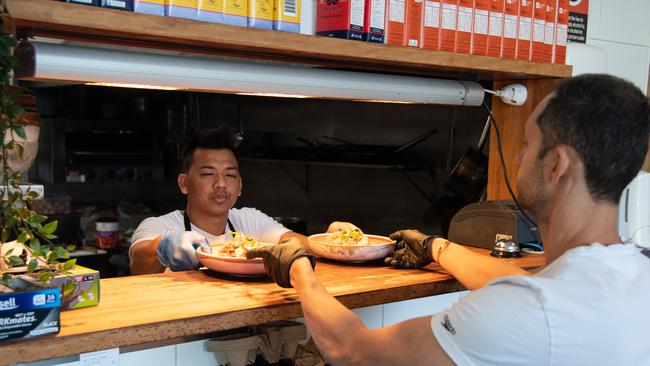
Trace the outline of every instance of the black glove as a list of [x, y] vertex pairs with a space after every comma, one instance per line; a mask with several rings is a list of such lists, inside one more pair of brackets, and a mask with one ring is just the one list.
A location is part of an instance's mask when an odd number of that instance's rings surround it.
[[419, 268], [427, 265], [433, 262], [431, 245], [435, 236], [430, 236], [415, 230], [401, 230], [391, 234], [389, 237], [397, 242], [395, 250], [391, 257], [385, 258], [385, 263], [397, 268]]
[[280, 286], [286, 288], [291, 288], [290, 277], [290, 269], [293, 261], [301, 257], [307, 257], [311, 262], [313, 269], [315, 266], [315, 261], [313, 257], [304, 247], [301, 241], [297, 238], [291, 238], [279, 244], [266, 246], [254, 249], [248, 250], [246, 256], [249, 260], [260, 256], [263, 259], [264, 267], [273, 280]]

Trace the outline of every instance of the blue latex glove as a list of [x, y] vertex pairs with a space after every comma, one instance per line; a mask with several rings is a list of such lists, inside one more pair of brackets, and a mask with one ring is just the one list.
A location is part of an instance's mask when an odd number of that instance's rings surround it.
[[157, 252], [158, 259], [162, 265], [168, 267], [173, 271], [194, 270], [198, 269], [200, 265], [196, 251], [199, 246], [206, 248], [205, 251], [210, 252], [207, 239], [202, 235], [196, 232], [190, 231], [171, 231], [167, 230], [163, 235], [158, 245]]

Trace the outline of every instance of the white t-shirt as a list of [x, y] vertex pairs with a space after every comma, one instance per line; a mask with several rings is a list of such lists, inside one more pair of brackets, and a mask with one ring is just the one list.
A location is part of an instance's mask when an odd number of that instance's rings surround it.
[[438, 342], [457, 365], [636, 365], [650, 365], [650, 259], [646, 257], [632, 244], [603, 245], [596, 243], [569, 250], [543, 270], [533, 276], [515, 276], [498, 279], [462, 298], [449, 309], [433, 316], [431, 322], [433, 332]]
[[[290, 230], [286, 228], [272, 218], [258, 210], [253, 208], [244, 207], [240, 209], [234, 208], [229, 210], [228, 217], [233, 226], [230, 230], [241, 232], [250, 237], [258, 241], [268, 243], [277, 243], [282, 235]], [[148, 218], [142, 221], [132, 236], [131, 247], [144, 240], [150, 240], [164, 233], [165, 230], [185, 230], [183, 211], [177, 210], [161, 216]], [[223, 235], [216, 236], [206, 232], [191, 224], [191, 229], [205, 236], [209, 242], [221, 242], [229, 240], [233, 237], [227, 229]]]

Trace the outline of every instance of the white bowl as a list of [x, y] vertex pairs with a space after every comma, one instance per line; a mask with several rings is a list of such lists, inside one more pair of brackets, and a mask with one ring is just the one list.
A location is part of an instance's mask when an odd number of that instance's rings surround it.
[[368, 241], [368, 245], [347, 245], [327, 244], [327, 238], [330, 233], [323, 233], [321, 234], [315, 234], [308, 237], [308, 243], [310, 251], [317, 256], [345, 262], [362, 262], [385, 258], [393, 252], [395, 245], [395, 241], [385, 236], [371, 235], [367, 235]]
[[209, 269], [220, 272], [230, 274], [244, 276], [259, 276], [267, 274], [261, 258], [248, 259], [244, 258], [225, 256], [221, 256], [215, 253], [219, 250], [217, 245], [212, 244], [211, 246], [215, 252], [214, 254], [204, 252], [200, 246], [197, 250], [197, 254], [201, 264]]

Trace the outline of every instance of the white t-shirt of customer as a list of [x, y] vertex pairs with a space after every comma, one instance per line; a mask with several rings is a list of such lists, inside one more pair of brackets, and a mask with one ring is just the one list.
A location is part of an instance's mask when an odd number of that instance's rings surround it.
[[[277, 243], [282, 235], [291, 230], [286, 228], [275, 220], [257, 209], [245, 207], [240, 209], [234, 208], [229, 210], [228, 217], [233, 226], [230, 230], [240, 232], [258, 241], [268, 243]], [[177, 210], [161, 216], [148, 218], [142, 221], [133, 234], [131, 247], [144, 240], [151, 240], [165, 232], [165, 230], [185, 230], [183, 211]], [[202, 230], [191, 224], [191, 229], [205, 236], [209, 242], [223, 242], [233, 238], [227, 227], [224, 234], [216, 236]]]
[[569, 250], [543, 270], [534, 276], [514, 276], [498, 279], [462, 298], [449, 309], [433, 316], [431, 322], [434, 336], [456, 365], [632, 365], [650, 365], [650, 259], [632, 244], [605, 245], [594, 243]]

